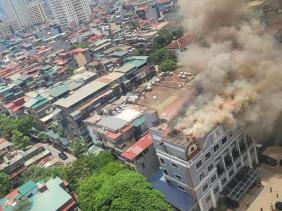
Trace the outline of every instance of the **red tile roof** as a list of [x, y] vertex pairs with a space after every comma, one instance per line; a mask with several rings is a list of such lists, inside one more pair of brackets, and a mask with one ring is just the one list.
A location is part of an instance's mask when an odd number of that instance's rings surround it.
[[132, 160], [134, 159], [141, 153], [146, 149], [151, 146], [153, 142], [152, 143], [152, 138], [150, 134], [151, 133], [148, 133], [145, 135], [140, 139], [124, 152], [120, 155], [123, 157], [129, 159], [127, 160]]
[[105, 135], [112, 140], [115, 140], [123, 134], [121, 132], [117, 133], [114, 133], [110, 131], [108, 131], [108, 133], [107, 131]]
[[18, 193], [18, 189], [16, 189], [14, 190], [4, 197], [10, 199], [14, 199]]
[[167, 46], [165, 47], [168, 49], [182, 49], [184, 48], [194, 41], [197, 37], [196, 35], [191, 34], [187, 34], [182, 37], [176, 40], [172, 41], [172, 43], [171, 43]]

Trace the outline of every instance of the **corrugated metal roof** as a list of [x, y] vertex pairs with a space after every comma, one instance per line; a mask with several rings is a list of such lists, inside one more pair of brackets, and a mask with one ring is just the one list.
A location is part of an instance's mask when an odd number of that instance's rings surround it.
[[124, 120], [117, 118], [114, 116], [103, 116], [101, 120], [96, 124], [100, 126], [101, 127], [103, 127], [112, 131], [116, 131], [124, 127], [128, 122]]

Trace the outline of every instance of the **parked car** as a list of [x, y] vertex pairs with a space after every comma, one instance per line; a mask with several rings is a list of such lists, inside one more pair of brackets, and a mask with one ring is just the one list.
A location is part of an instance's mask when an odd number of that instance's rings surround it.
[[69, 157], [63, 152], [60, 152], [59, 154], [59, 158], [63, 159], [61, 160], [65, 160]]

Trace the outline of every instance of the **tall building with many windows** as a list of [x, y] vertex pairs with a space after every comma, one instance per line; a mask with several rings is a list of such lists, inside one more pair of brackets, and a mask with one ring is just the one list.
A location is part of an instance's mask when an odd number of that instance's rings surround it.
[[88, 22], [90, 19], [91, 10], [89, 5], [88, 0], [49, 0], [52, 12], [57, 23], [61, 25], [63, 29], [65, 29], [73, 26], [83, 22]]
[[29, 8], [30, 10], [33, 23], [38, 24], [43, 23], [47, 23], [51, 18], [49, 13], [48, 10], [47, 6], [45, 2], [41, 0], [30, 0], [29, 3]]
[[197, 139], [187, 136], [183, 132], [174, 130], [169, 131], [167, 125], [163, 123], [156, 127], [151, 129], [151, 133], [164, 178], [167, 184], [172, 185], [190, 196], [194, 202], [192, 210], [197, 210], [206, 211], [217, 207], [218, 200], [223, 197], [232, 203], [236, 205], [246, 192], [257, 180], [257, 172], [253, 168], [258, 162], [255, 143], [252, 139], [242, 128], [230, 129], [220, 125], [215, 128], [207, 134], [202, 139]]
[[1, 0], [0, 2], [0, 6], [3, 18], [4, 19], [11, 21], [15, 21], [17, 22], [19, 26], [23, 27], [32, 25], [33, 23], [27, 0]]

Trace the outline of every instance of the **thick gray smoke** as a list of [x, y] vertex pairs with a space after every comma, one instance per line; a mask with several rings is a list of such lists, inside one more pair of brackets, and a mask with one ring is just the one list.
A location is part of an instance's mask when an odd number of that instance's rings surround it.
[[246, 10], [246, 5], [242, 4], [240, 0], [183, 0], [180, 2], [182, 10], [182, 15], [188, 18], [188, 28], [191, 33], [199, 33], [203, 39], [202, 43], [192, 45], [180, 59], [182, 63], [190, 71], [198, 73], [195, 83], [203, 90], [197, 97], [193, 105], [188, 107], [184, 114], [175, 126], [179, 129], [183, 129], [186, 134], [198, 138], [202, 137], [217, 125], [222, 123], [229, 126], [242, 125], [258, 138], [262, 139], [267, 135], [274, 133], [273, 129], [282, 109], [282, 51], [272, 36], [264, 32], [264, 26], [257, 20], [246, 19], [246, 15], [249, 11]]

